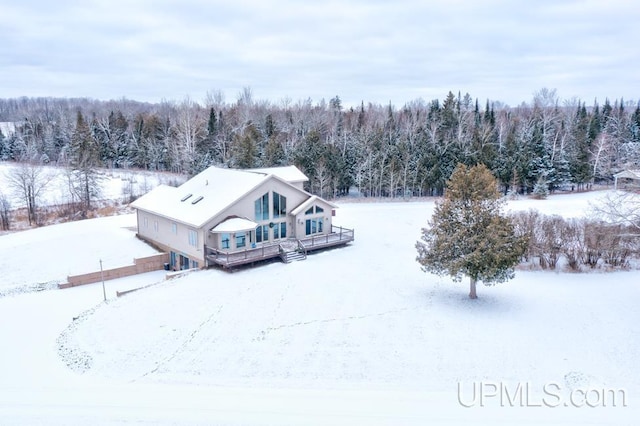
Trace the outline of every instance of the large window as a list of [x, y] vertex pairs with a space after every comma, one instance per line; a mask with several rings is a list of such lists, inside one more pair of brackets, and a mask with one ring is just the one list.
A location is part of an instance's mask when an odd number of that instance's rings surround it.
[[280, 218], [286, 216], [286, 197], [276, 192], [273, 192], [273, 218]]
[[261, 197], [254, 201], [255, 209], [255, 221], [269, 220], [269, 196], [267, 192]]
[[198, 236], [196, 231], [194, 230], [189, 230], [188, 239], [189, 237], [189, 245], [196, 247], [197, 247], [198, 243]]
[[[306, 219], [305, 224], [305, 231], [306, 235], [320, 234], [323, 233], [323, 217], [315, 217], [313, 218]], [[320, 215], [324, 213], [324, 209], [316, 205], [314, 205], [305, 211], [305, 215]]]
[[280, 223], [275, 223], [273, 229], [273, 238], [276, 239], [282, 239], [286, 238], [286, 225], [285, 221]]
[[264, 242], [269, 240], [269, 229], [268, 225], [259, 225], [256, 229], [256, 242]]
[[305, 223], [305, 231], [306, 235], [310, 235], [323, 232], [323, 219], [321, 218], [316, 218], [314, 219], [307, 219]]
[[226, 233], [222, 233], [224, 234], [221, 234], [221, 248], [224, 249], [229, 249], [230, 247], [230, 234]]
[[241, 248], [246, 246], [246, 233], [242, 232], [243, 233], [236, 233], [235, 236], [236, 244], [236, 248]]

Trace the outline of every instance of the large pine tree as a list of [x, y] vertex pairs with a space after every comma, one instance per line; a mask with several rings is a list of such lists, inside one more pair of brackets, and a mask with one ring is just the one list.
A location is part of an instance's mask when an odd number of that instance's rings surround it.
[[449, 275], [456, 281], [460, 281], [464, 275], [470, 278], [470, 298], [477, 299], [476, 286], [478, 280], [487, 285], [506, 281], [514, 277], [514, 266], [519, 263], [525, 247], [524, 241], [515, 235], [513, 225], [509, 219], [501, 214], [502, 201], [495, 178], [484, 165], [468, 167], [459, 163], [448, 182], [444, 198], [436, 204], [435, 211], [427, 227], [422, 229], [422, 238], [416, 244], [418, 255], [416, 260], [421, 264], [424, 271], [442, 275]]

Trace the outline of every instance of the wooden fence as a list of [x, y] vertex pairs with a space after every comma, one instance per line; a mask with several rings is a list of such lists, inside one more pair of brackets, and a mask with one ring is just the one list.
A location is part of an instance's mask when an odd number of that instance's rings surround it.
[[67, 276], [67, 282], [58, 285], [58, 288], [63, 289], [102, 281], [104, 279], [105, 281], [153, 271], [164, 269], [164, 265], [169, 262], [169, 256], [167, 252], [146, 257], [134, 259], [134, 264], [126, 266], [109, 269], [83, 274], [71, 276]]

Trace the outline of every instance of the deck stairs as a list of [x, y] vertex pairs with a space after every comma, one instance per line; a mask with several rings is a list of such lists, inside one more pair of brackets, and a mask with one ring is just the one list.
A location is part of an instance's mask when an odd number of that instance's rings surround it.
[[307, 257], [306, 253], [301, 244], [299, 240], [287, 240], [279, 245], [280, 247], [280, 257], [284, 263], [290, 263], [296, 261], [301, 261], [306, 259]]

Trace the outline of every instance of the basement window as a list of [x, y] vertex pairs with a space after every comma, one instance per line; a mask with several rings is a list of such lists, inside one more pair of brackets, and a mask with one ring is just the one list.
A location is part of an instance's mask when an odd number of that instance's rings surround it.
[[195, 204], [202, 200], [203, 198], [203, 196], [200, 196], [198, 197], [191, 202], [191, 204]]
[[182, 202], [186, 201], [186, 200], [192, 196], [191, 192], [190, 194], [187, 195], [182, 198], [181, 201]]

